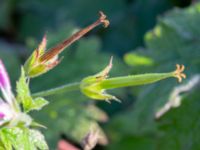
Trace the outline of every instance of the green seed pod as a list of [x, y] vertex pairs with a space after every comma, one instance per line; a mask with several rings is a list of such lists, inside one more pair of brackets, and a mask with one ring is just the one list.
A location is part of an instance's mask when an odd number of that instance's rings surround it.
[[186, 74], [182, 73], [184, 70], [184, 66], [176, 65], [177, 69], [175, 71], [166, 73], [152, 73], [136, 75], [126, 76], [110, 78], [107, 78], [107, 76], [112, 66], [112, 57], [109, 64], [103, 71], [95, 75], [84, 78], [81, 82], [80, 86], [82, 93], [89, 97], [93, 99], [100, 100], [104, 100], [108, 101], [112, 99], [115, 100], [120, 101], [114, 96], [106, 93], [106, 89], [122, 88], [123, 87], [135, 86], [149, 84], [168, 78], [173, 77], [178, 78], [178, 81], [181, 82], [182, 80], [182, 78], [186, 78]]
[[60, 60], [58, 56], [65, 48], [69, 46], [73, 43], [78, 40], [87, 33], [93, 29], [97, 26], [101, 24], [103, 24], [105, 28], [106, 27], [109, 25], [109, 21], [106, 19], [106, 15], [102, 12], [98, 12], [100, 13], [100, 15], [99, 19], [90, 25], [85, 28], [84, 28], [77, 32], [67, 39], [53, 47], [47, 51], [46, 50], [46, 37], [45, 35], [40, 45], [39, 46], [33, 53], [25, 63], [24, 68], [27, 76], [31, 77], [35, 77], [40, 75], [48, 71], [58, 65], [61, 60]]

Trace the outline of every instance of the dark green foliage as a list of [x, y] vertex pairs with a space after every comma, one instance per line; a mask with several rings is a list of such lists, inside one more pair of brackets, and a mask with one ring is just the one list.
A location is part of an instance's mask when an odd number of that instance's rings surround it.
[[[0, 6], [5, 9], [0, 9], [0, 20], [2, 14], [2, 19], [12, 23], [14, 25], [12, 30], [9, 30], [5, 33], [9, 34], [13, 34], [17, 40], [23, 41], [28, 38], [33, 37], [37, 37], [38, 39], [43, 36], [44, 33], [55, 29], [65, 25], [70, 22], [76, 23], [80, 28], [90, 23], [96, 19], [97, 15], [100, 10], [104, 11], [108, 17], [112, 25], [105, 31], [103, 29], [94, 31], [100, 36], [103, 41], [103, 50], [110, 51], [114, 51], [115, 53], [122, 54], [134, 48], [143, 44], [143, 36], [146, 31], [153, 27], [155, 23], [157, 15], [162, 13], [172, 7], [170, 1], [166, 0], [136, 0], [132, 1], [120, 0], [111, 0], [107, 1], [97, 0], [75, 0], [61, 0], [57, 1], [53, 0], [33, 0], [7, 0], [9, 1], [3, 0], [0, 2]], [[6, 23], [2, 24], [4, 26], [9, 27]], [[8, 13], [4, 13], [4, 10], [8, 11]]]
[[[184, 10], [176, 9], [168, 13], [164, 18], [160, 18], [155, 28], [151, 31], [147, 33], [145, 37], [146, 47], [145, 49], [134, 52], [126, 55], [132, 55], [139, 54], [150, 58], [155, 62], [149, 67], [144, 66], [149, 71], [156, 70], [160, 72], [164, 70], [168, 70], [173, 67], [177, 63], [185, 64], [186, 68], [187, 80], [184, 82], [188, 88], [186, 91], [184, 90], [179, 93], [186, 93], [187, 95], [179, 98], [183, 104], [177, 105], [179, 94], [172, 98], [172, 93], [175, 89], [173, 88], [180, 88], [175, 80], [161, 81], [160, 83], [146, 86], [140, 89], [136, 103], [130, 108], [128, 112], [123, 113], [115, 117], [109, 129], [118, 131], [122, 141], [129, 136], [136, 136], [138, 137], [137, 141], [141, 136], [145, 138], [151, 136], [150, 140], [154, 139], [154, 142], [149, 144], [150, 148], [152, 144], [159, 150], [162, 149], [170, 149], [175, 150], [184, 149], [198, 149], [199, 145], [195, 139], [198, 139], [196, 132], [200, 128], [198, 125], [199, 120], [194, 116], [198, 116], [200, 106], [198, 101], [199, 95], [197, 91], [192, 92], [193, 90], [188, 84], [191, 78], [200, 71], [200, 64], [199, 60], [200, 56], [199, 34], [200, 30], [198, 27], [200, 14], [200, 3]], [[156, 119], [156, 114], [168, 103], [170, 103], [172, 107], [170, 110], [166, 111], [166, 115], [160, 117], [160, 119]], [[128, 59], [125, 59], [129, 64], [137, 67], [136, 71], [143, 68], [142, 64], [138, 67], [136, 63], [132, 63], [128, 62]], [[195, 82], [192, 82], [194, 86], [199, 84], [199, 80]], [[132, 149], [136, 147], [131, 146], [126, 149]], [[177, 107], [179, 108], [172, 108]]]
[[158, 149], [168, 150], [169, 149], [173, 150], [182, 149], [189, 149], [193, 150], [200, 149], [200, 145], [198, 141], [200, 137], [198, 133], [198, 132], [200, 128], [200, 121], [199, 117], [200, 109], [199, 110], [200, 105], [199, 96], [199, 92], [200, 88], [196, 88], [193, 92], [188, 93], [184, 95], [182, 100], [182, 104], [180, 108], [171, 110], [171, 111], [162, 117], [159, 121], [158, 128], [160, 132], [160, 136], [158, 140], [158, 146], [157, 144]]

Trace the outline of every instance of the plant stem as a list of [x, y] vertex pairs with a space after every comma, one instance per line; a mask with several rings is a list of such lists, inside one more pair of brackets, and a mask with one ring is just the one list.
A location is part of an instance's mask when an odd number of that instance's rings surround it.
[[68, 92], [75, 91], [79, 90], [80, 83], [79, 82], [68, 84], [55, 88], [40, 92], [34, 93], [31, 95], [34, 97], [40, 97], [52, 95], [57, 94], [59, 94], [64, 92]]

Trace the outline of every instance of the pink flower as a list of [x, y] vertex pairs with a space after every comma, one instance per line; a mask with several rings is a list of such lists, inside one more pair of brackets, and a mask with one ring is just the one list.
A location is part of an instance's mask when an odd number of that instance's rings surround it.
[[10, 80], [6, 70], [1, 60], [0, 61], [0, 89], [2, 93], [2, 95], [4, 99], [3, 101], [0, 97], [0, 126], [6, 122], [11, 120], [14, 116], [15, 112], [13, 106], [13, 99], [14, 99], [11, 89]]
[[11, 89], [9, 77], [5, 68], [1, 60], [0, 61], [0, 86], [1, 90], [3, 88], [6, 90], [10, 90]]
[[3, 112], [0, 112], [0, 119], [3, 119], [5, 115]]
[[14, 114], [14, 110], [12, 109], [10, 105], [1, 100], [0, 101], [0, 126], [5, 123], [9, 121], [13, 118]]

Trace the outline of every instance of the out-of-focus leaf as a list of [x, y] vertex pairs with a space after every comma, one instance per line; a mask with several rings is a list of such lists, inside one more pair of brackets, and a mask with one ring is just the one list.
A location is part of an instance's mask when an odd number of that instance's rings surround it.
[[187, 94], [182, 98], [182, 103], [180, 107], [171, 110], [161, 118], [162, 119], [158, 121], [158, 128], [160, 133], [160, 137], [158, 139], [158, 148], [156, 149], [168, 150], [168, 149], [172, 150], [185, 149], [189, 149], [193, 150], [200, 149], [200, 145], [199, 142], [200, 136], [198, 132], [200, 128], [200, 121], [199, 117], [200, 109], [200, 105], [199, 92], [200, 88], [199, 87]]
[[[83, 139], [88, 133], [91, 129], [97, 130], [100, 134], [100, 138], [99, 143], [102, 144], [107, 144], [107, 138], [104, 132], [98, 124], [96, 118], [98, 113], [98, 120], [105, 117], [105, 113], [99, 113], [99, 111], [97, 108], [93, 108], [93, 115], [87, 111], [92, 107], [96, 107], [93, 105], [81, 105], [79, 101], [75, 99], [63, 99], [59, 98], [59, 99], [51, 101], [51, 105], [48, 106], [47, 109], [42, 110], [42, 113], [38, 113], [36, 117], [41, 123], [46, 125], [49, 129], [44, 131], [44, 132], [49, 143], [51, 147], [55, 147], [56, 143], [55, 142], [60, 138], [60, 134], [65, 134], [70, 138], [76, 141], [77, 142], [81, 143]], [[73, 100], [77, 103], [71, 102], [71, 104], [67, 103]]]
[[153, 64], [153, 59], [150, 58], [136, 53], [137, 52], [132, 52], [134, 53], [129, 53], [124, 56], [124, 59], [127, 64], [134, 67], [135, 66], [139, 67], [144, 66], [152, 66]]
[[[46, 30], [50, 30], [53, 29], [58, 28], [66, 23], [72, 21], [82, 27], [88, 24], [96, 19], [96, 14], [101, 10], [105, 12], [109, 19], [111, 23], [110, 28], [106, 31], [99, 29], [97, 34], [101, 35], [103, 42], [103, 50], [109, 51], [121, 54], [142, 44], [143, 44], [143, 36], [147, 30], [149, 30], [155, 23], [157, 15], [164, 12], [171, 7], [171, 2], [167, 0], [133, 0], [111, 0], [102, 2], [101, 0], [75, 0], [61, 0], [57, 1], [51, 0], [46, 1], [34, 0], [20, 0], [16, 5], [19, 13], [23, 14], [20, 19], [21, 19], [18, 26], [19, 38], [36, 37], [42, 36]], [[34, 24], [32, 27], [30, 31], [30, 26]], [[114, 3], [115, 7], [112, 7]]]
[[[185, 109], [183, 113], [182, 111], [186, 106], [179, 105], [179, 107], [168, 111], [165, 115], [172, 114], [169, 119], [173, 121], [172, 125], [168, 125], [164, 137], [158, 126], [165, 122], [169, 122], [165, 119], [161, 122], [156, 121], [156, 113], [160, 108], [164, 107], [170, 98], [171, 91], [179, 85], [175, 80], [171, 79], [140, 88], [140, 92], [137, 100], [134, 106], [130, 107], [128, 111], [117, 116], [113, 121], [109, 129], [113, 129], [118, 131], [122, 134], [124, 134], [124, 139], [127, 135], [148, 137], [150, 135], [155, 138], [155, 144], [157, 149], [183, 149], [186, 145], [187, 149], [196, 149], [193, 147], [200, 147], [194, 140], [189, 140], [189, 136], [196, 137], [195, 132], [185, 134], [182, 134], [183, 131], [182, 126], [186, 128], [186, 132], [192, 128], [189, 122], [185, 120], [185, 124], [181, 125], [182, 120], [179, 116], [184, 117], [186, 113], [190, 114], [191, 109]], [[143, 52], [144, 56], [148, 56], [154, 60], [154, 66], [149, 67], [148, 71], [160, 72], [169, 70], [177, 63], [183, 63], [186, 67], [187, 79], [184, 81], [187, 83], [192, 75], [197, 74], [200, 70], [200, 43], [199, 45], [200, 29], [198, 28], [200, 13], [200, 4], [198, 3], [184, 10], [176, 9], [166, 14], [163, 18], [159, 18], [158, 23], [153, 30], [147, 33], [145, 37], [146, 48]], [[195, 105], [196, 111], [199, 107], [198, 102], [194, 102], [193, 95], [192, 92], [188, 98], [190, 100], [186, 102], [191, 105]], [[194, 114], [187, 118], [192, 120], [193, 116], [198, 116], [198, 110]], [[177, 112], [179, 112], [177, 117], [173, 119], [173, 112]], [[173, 130], [173, 123], [175, 124], [178, 123], [177, 128]], [[199, 124], [197, 119], [193, 123], [194, 124]], [[139, 66], [137, 67], [144, 71], [144, 68]], [[195, 129], [196, 130], [200, 129], [198, 125], [197, 125]], [[175, 137], [171, 141], [169, 137]], [[168, 144], [162, 141], [164, 138]], [[197, 93], [195, 97], [200, 94]], [[163, 137], [162, 140], [159, 136]], [[176, 113], [174, 113], [175, 117]]]
[[159, 109], [156, 113], [156, 115], [155, 113], [156, 118], [160, 118], [161, 117], [171, 109], [178, 107], [181, 105], [182, 101], [183, 98], [182, 98], [181, 94], [184, 93], [192, 91], [192, 89], [196, 87], [196, 86], [200, 84], [200, 76], [198, 75], [197, 75], [193, 77], [188, 81], [188, 83], [180, 85], [174, 88], [172, 92], [170, 94], [169, 99], [164, 106]]
[[[193, 5], [194, 6], [184, 10], [175, 10], [166, 15], [163, 19], [159, 19], [159, 22], [156, 26], [154, 30], [146, 34], [146, 40], [148, 52], [148, 56], [154, 59], [155, 63], [154, 67], [151, 69], [157, 72], [167, 70], [173, 66], [177, 63], [181, 63], [185, 64], [187, 74], [189, 79], [191, 74], [198, 73], [199, 68], [200, 46], [195, 40], [187, 39], [179, 33], [176, 28], [166, 25], [163, 20], [170, 20], [178, 24], [182, 17], [182, 22], [184, 22], [185, 20], [185, 24], [192, 24], [187, 26], [187, 31], [192, 34], [195, 30], [192, 28], [194, 24], [199, 24], [200, 11], [198, 10], [200, 4]], [[150, 128], [154, 126], [154, 115], [157, 110], [166, 103], [169, 98], [170, 93], [177, 84], [178, 83], [171, 80], [163, 81], [157, 84], [153, 85], [145, 86], [141, 91], [139, 95], [139, 99], [134, 106], [133, 114], [133, 123], [138, 126], [135, 131], [140, 131], [146, 128]], [[177, 15], [179, 13], [179, 19], [178, 21], [172, 17]], [[198, 39], [197, 35], [192, 38]], [[183, 24], [179, 24], [180, 27]], [[186, 20], [191, 20], [189, 22]]]
[[131, 149], [144, 150], [155, 150], [156, 146], [155, 148], [155, 138], [153, 138], [149, 136], [138, 136], [126, 135], [126, 137], [124, 137], [120, 138], [114, 141], [116, 142], [111, 144], [105, 149], [112, 150], [121, 150], [123, 149], [127, 150]]
[[[95, 21], [97, 15], [100, 10], [105, 11], [107, 15], [113, 14], [118, 12], [120, 9], [124, 9], [125, 5], [124, 1], [122, 0], [117, 0], [107, 1], [103, 3], [101, 2], [103, 1], [95, 0], [75, 1], [71, 0], [67, 1], [63, 0], [57, 1], [52, 0], [46, 1], [34, 0], [36, 1], [26, 0], [20, 0], [20, 3], [17, 3], [17, 8], [19, 12], [23, 15], [19, 24], [19, 36], [20, 38], [24, 38], [28, 36], [32, 36], [37, 37], [44, 33], [45, 31], [46, 30], [53, 29], [56, 27], [64, 25], [67, 22], [74, 20], [76, 20], [76, 22], [82, 26], [87, 24], [90, 22]], [[30, 28], [29, 28], [31, 24], [35, 24], [34, 25], [30, 31]], [[115, 3], [115, 7], [113, 7], [113, 3]], [[94, 7], [90, 7], [92, 3]], [[86, 10], [91, 10], [89, 11], [84, 11]]]

